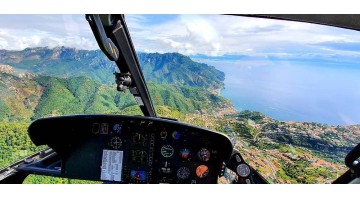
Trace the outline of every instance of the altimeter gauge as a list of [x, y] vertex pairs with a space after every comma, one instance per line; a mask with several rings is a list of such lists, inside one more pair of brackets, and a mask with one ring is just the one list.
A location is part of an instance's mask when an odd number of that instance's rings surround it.
[[185, 167], [181, 167], [177, 172], [177, 176], [179, 179], [183, 179], [183, 180], [188, 178], [190, 176], [190, 172], [189, 168]]
[[203, 148], [199, 150], [198, 153], [198, 157], [201, 161], [205, 161], [205, 162], [209, 160], [210, 158], [210, 151], [208, 149], [204, 148]]

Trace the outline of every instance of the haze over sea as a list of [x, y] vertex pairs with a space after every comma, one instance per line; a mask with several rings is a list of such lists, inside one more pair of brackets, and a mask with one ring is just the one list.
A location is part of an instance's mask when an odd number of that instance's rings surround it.
[[347, 125], [360, 124], [360, 67], [352, 63], [321, 61], [290, 61], [265, 58], [253, 60], [248, 59], [235, 61], [203, 59], [194, 59], [214, 66], [225, 73], [225, 88], [222, 92], [221, 95], [231, 100], [237, 110], [249, 110], [258, 111], [273, 118], [283, 121], [300, 121], [317, 122], [332, 125]]

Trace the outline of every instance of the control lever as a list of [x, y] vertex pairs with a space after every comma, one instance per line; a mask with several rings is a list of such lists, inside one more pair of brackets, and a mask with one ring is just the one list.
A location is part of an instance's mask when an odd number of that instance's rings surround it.
[[360, 177], [360, 159], [359, 161], [360, 155], [360, 143], [352, 149], [347, 155], [345, 158], [345, 162], [346, 166], [350, 168], [351, 171], [352, 169], [352, 177]]
[[120, 91], [125, 92], [128, 87], [132, 84], [132, 81], [130, 77], [131, 76], [130, 73], [119, 73], [115, 72], [114, 74], [115, 76], [115, 80], [117, 87], [117, 91]]
[[239, 151], [238, 151], [234, 149], [234, 150], [230, 159], [229, 163], [227, 164], [227, 168], [228, 168], [237, 174], [237, 181], [234, 181], [234, 183], [239, 184], [268, 184], [268, 182], [254, 169], [248, 164], [245, 162]]

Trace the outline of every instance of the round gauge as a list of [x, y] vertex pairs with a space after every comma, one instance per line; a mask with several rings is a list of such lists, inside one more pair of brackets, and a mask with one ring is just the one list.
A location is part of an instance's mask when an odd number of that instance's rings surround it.
[[122, 145], [122, 139], [121, 141], [120, 137], [113, 137], [110, 141], [110, 146], [115, 149], [119, 149]]
[[210, 151], [208, 149], [204, 148], [200, 149], [198, 153], [198, 157], [201, 161], [205, 161], [205, 162], [209, 160], [210, 158]]
[[189, 168], [185, 167], [181, 167], [177, 172], [177, 177], [180, 179], [186, 179], [190, 176], [190, 172]]
[[161, 147], [161, 155], [166, 158], [170, 158], [174, 153], [174, 148], [170, 145], [165, 145]]
[[172, 134], [173, 139], [178, 140], [180, 139], [180, 133], [178, 131], [174, 131]]
[[202, 178], [206, 178], [204, 177], [208, 176], [209, 172], [209, 170], [207, 166], [205, 165], [201, 165], [196, 168], [196, 173], [197, 177]]
[[190, 157], [190, 150], [185, 148], [186, 149], [181, 149], [180, 151], [180, 155], [182, 159], [189, 159]]
[[115, 124], [113, 127], [113, 132], [117, 133], [121, 133], [121, 129], [122, 129], [120, 125], [119, 124]]
[[237, 166], [237, 170], [236, 168], [238, 174], [242, 177], [246, 177], [250, 175], [250, 167], [246, 164], [241, 164]]
[[138, 133], [134, 133], [132, 139], [132, 141], [133, 145], [138, 146], [145, 146], [146, 144], [147, 138], [142, 134]]

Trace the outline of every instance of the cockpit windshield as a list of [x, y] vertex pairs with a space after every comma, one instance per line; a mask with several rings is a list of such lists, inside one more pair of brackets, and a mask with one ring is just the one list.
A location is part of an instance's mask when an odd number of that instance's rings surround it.
[[[222, 15], [124, 15], [149, 92], [158, 117], [166, 117], [220, 132], [228, 136], [247, 162], [259, 172], [271, 183], [330, 183], [347, 170], [344, 161], [345, 156], [360, 140], [360, 65], [360, 33], [356, 31], [321, 25], [281, 20]], [[107, 114], [142, 115], [138, 100], [132, 96], [129, 90], [116, 91], [114, 72], [118, 72], [116, 66], [100, 51], [93, 34], [83, 15], [8, 15], [0, 17], [0, 169], [45, 147], [35, 147], [27, 136], [26, 129], [33, 120], [44, 117], [79, 114]], [[67, 182], [72, 180], [54, 180], [32, 175], [28, 183]], [[232, 175], [227, 171], [219, 181], [225, 183]], [[185, 156], [189, 150], [183, 150]], [[140, 172], [132, 172], [141, 176]]]
[[[160, 82], [168, 80], [174, 87], [189, 86], [205, 89], [214, 94], [213, 98], [221, 97], [229, 102], [214, 102], [201, 109], [202, 113], [192, 116], [204, 120], [203, 124], [233, 135], [237, 148], [242, 151], [247, 151], [246, 157], [269, 179], [275, 183], [322, 183], [331, 181], [338, 173], [345, 170], [341, 164], [348, 149], [356, 145], [360, 139], [360, 106], [356, 104], [360, 99], [360, 69], [357, 64], [360, 59], [360, 34], [356, 31], [308, 23], [234, 16], [208, 15], [127, 15], [129, 27], [144, 70], [149, 81]], [[179, 76], [171, 74], [182, 70], [184, 65], [194, 64], [192, 72], [181, 72]], [[198, 63], [205, 64], [210, 68], [202, 70]], [[207, 76], [210, 71], [214, 76]], [[179, 82], [174, 79], [183, 79]], [[217, 73], [212, 70], [221, 71]]]

